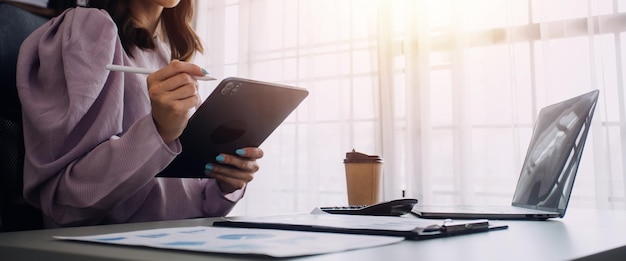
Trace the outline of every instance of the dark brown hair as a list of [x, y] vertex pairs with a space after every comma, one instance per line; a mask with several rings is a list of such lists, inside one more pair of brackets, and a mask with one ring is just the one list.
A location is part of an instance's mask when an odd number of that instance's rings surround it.
[[[176, 59], [188, 62], [196, 51], [202, 52], [203, 48], [201, 42], [191, 26], [191, 21], [193, 17], [194, 8], [194, 4], [193, 0], [181, 0], [176, 7], [163, 9], [160, 21], [161, 27], [166, 38], [169, 43], [171, 51], [171, 59]], [[106, 10], [118, 26], [118, 33], [125, 51], [129, 56], [133, 56], [131, 51], [133, 46], [143, 49], [153, 49], [156, 47], [152, 37], [146, 29], [136, 27], [132, 19], [132, 14], [130, 9], [128, 0], [90, 0], [87, 6]]]

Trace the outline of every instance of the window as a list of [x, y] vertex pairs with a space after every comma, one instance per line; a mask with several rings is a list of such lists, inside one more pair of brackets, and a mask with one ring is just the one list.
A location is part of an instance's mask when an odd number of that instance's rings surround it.
[[309, 89], [311, 95], [263, 145], [266, 157], [260, 161], [261, 169], [232, 214], [309, 211], [316, 206], [347, 204], [342, 157], [353, 148], [364, 153], [381, 155], [385, 162], [385, 200], [399, 198], [404, 193], [425, 203], [510, 203], [538, 110], [542, 107], [593, 89], [601, 89], [601, 96], [572, 195], [571, 206], [626, 209], [624, 158], [626, 154], [626, 110], [623, 84], [625, 53], [626, 1], [592, 0], [533, 1], [529, 0], [423, 0], [256, 0], [197, 1], [196, 27], [208, 50], [197, 60], [216, 77], [238, 76], [299, 86]]

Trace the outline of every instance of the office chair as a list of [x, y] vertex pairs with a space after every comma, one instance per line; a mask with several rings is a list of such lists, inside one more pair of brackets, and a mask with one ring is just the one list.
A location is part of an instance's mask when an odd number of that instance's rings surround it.
[[22, 127], [21, 107], [16, 88], [16, 65], [19, 48], [23, 40], [33, 31], [49, 19], [36, 15], [10, 4], [0, 1], [0, 228], [1, 232], [39, 229], [43, 228], [42, 213], [37, 209], [29, 205], [23, 197], [23, 180], [24, 146]]

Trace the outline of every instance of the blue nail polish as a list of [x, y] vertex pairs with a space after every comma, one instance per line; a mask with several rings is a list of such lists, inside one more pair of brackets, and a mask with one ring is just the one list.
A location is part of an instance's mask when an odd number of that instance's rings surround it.
[[207, 69], [202, 68], [202, 73], [206, 75], [210, 73], [206, 70]]
[[225, 159], [223, 155], [218, 155], [216, 158], [217, 161], [219, 162], [223, 162]]
[[237, 154], [241, 156], [244, 156], [245, 154], [245, 150], [243, 149], [237, 149], [236, 151], [236, 155]]
[[205, 170], [207, 171], [211, 171], [213, 169], [213, 165], [209, 163], [205, 165]]

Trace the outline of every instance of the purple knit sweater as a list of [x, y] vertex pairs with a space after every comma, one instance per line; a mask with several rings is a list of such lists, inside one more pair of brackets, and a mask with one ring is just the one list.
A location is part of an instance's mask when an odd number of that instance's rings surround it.
[[105, 71], [106, 64], [116, 64], [158, 69], [169, 63], [169, 52], [167, 46], [157, 39], [160, 49], [152, 51], [135, 48], [131, 59], [123, 50], [114, 22], [104, 10], [78, 8], [67, 11], [44, 25], [25, 40], [20, 50], [17, 71], [17, 86], [22, 105], [25, 148], [24, 183], [24, 195], [28, 202], [42, 209], [49, 227], [163, 220], [226, 215], [243, 195], [241, 190], [225, 197], [213, 179], [196, 179], [155, 178], [156, 174], [166, 167], [181, 151], [180, 143], [164, 144], [153, 122], [145, 75]]

